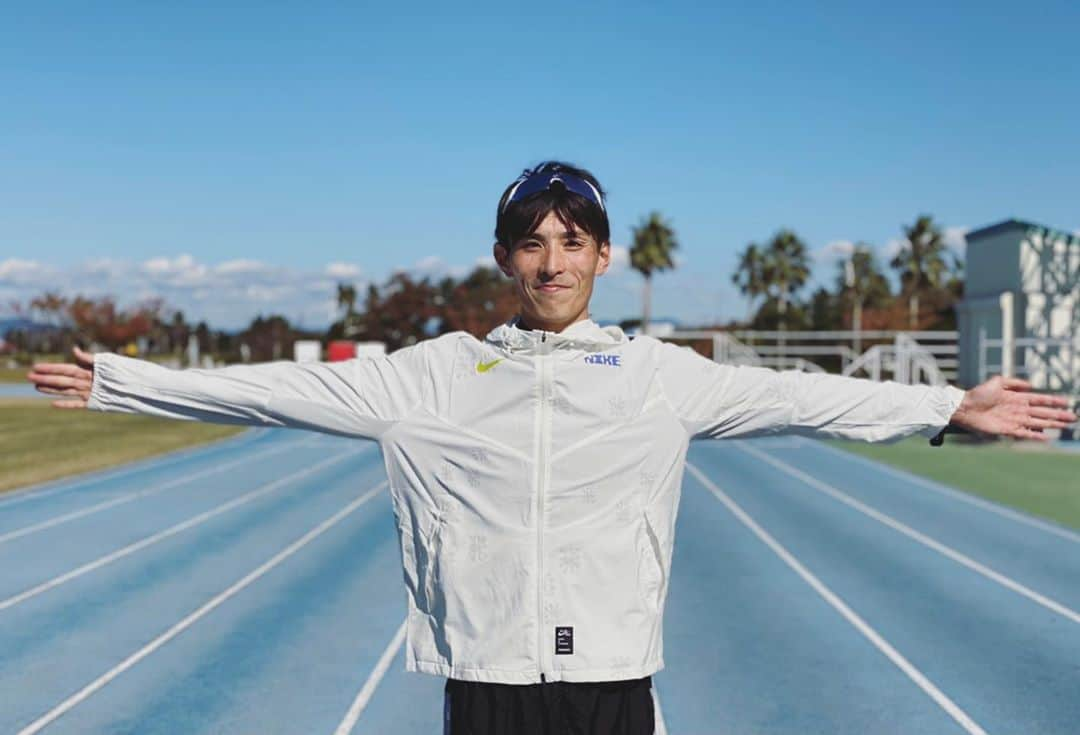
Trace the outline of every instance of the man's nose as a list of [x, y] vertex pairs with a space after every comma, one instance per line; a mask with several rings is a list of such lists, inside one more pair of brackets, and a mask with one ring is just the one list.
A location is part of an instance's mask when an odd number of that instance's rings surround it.
[[566, 258], [562, 248], [557, 245], [546, 249], [542, 264], [542, 270], [544, 275], [550, 277], [559, 274], [565, 270]]

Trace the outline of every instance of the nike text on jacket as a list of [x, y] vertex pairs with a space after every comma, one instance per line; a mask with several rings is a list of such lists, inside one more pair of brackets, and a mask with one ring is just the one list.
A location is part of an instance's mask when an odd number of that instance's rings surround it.
[[556, 334], [500, 325], [482, 342], [465, 333], [451, 333], [379, 358], [335, 363], [285, 363], [178, 371], [115, 355], [98, 355], [90, 408], [189, 419], [304, 428], [378, 441], [384, 457], [399, 537], [408, 607], [407, 668], [464, 680], [509, 683], [618, 680], [644, 677], [662, 669], [662, 619], [668, 583], [676, 515], [688, 441], [788, 432], [884, 441], [919, 432], [931, 436], [948, 423], [964, 394], [961, 390], [717, 364], [685, 348], [644, 336], [629, 341], [618, 328], [601, 328], [586, 319]]

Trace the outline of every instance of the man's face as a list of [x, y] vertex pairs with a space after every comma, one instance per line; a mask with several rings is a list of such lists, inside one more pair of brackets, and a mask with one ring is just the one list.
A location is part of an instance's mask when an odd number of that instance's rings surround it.
[[550, 212], [535, 231], [512, 245], [509, 251], [499, 243], [494, 246], [494, 255], [502, 272], [514, 280], [521, 310], [523, 326], [557, 332], [575, 322], [586, 318], [595, 277], [607, 271], [610, 259], [610, 243], [599, 244], [589, 235], [579, 228], [570, 229], [560, 221], [554, 212]]

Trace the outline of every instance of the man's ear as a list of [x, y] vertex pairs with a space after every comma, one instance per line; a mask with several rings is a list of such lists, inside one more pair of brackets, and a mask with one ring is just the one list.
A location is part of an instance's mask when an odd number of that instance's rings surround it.
[[599, 256], [597, 267], [595, 271], [596, 275], [601, 275], [607, 271], [610, 265], [611, 255], [611, 247], [610, 242], [605, 242], [598, 246]]
[[508, 249], [500, 243], [496, 242], [493, 247], [493, 255], [501, 272], [508, 277], [513, 278], [513, 274], [510, 262], [510, 254]]

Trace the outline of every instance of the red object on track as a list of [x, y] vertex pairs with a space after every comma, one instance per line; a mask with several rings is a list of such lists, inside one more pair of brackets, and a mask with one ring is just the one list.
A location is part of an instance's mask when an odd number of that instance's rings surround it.
[[356, 347], [355, 343], [351, 341], [340, 340], [338, 341], [330, 341], [327, 350], [327, 359], [332, 362], [353, 359], [356, 355]]

